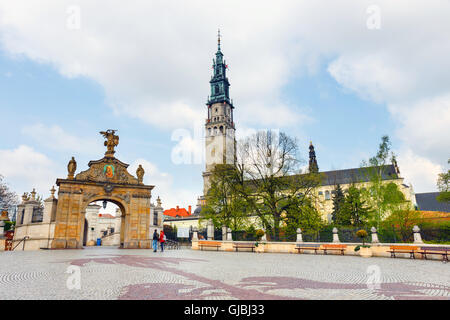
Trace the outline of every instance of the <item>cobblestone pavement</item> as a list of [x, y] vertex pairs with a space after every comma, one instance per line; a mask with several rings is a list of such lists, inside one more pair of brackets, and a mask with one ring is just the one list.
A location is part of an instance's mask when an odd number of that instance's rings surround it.
[[[190, 249], [174, 250], [154, 253], [150, 250], [126, 250], [109, 247], [95, 247], [81, 250], [32, 251], [0, 252], [0, 294], [3, 299], [216, 299], [283, 299], [450, 299], [450, 265], [438, 261], [380, 258], [366, 258], [347, 256], [300, 254], [263, 254], [240, 252], [195, 251]], [[81, 280], [78, 287], [77, 279]]]

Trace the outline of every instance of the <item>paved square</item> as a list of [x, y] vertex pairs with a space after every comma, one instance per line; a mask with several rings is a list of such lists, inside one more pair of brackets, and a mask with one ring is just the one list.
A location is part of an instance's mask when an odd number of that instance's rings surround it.
[[[188, 249], [174, 250], [154, 253], [150, 250], [128, 250], [106, 247], [94, 247], [81, 250], [33, 251], [0, 252], [0, 293], [3, 299], [181, 299], [189, 300], [200, 299], [374, 299], [450, 299], [450, 264], [437, 261], [418, 260], [306, 254], [263, 254], [240, 252], [197, 251]], [[80, 290], [73, 285], [79, 274]]]

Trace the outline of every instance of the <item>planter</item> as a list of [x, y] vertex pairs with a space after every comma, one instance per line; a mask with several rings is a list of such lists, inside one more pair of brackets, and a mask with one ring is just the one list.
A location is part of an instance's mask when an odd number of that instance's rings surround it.
[[359, 251], [359, 255], [362, 257], [366, 257], [365, 258], [373, 256], [372, 255], [372, 251], [370, 247], [369, 248], [361, 247]]

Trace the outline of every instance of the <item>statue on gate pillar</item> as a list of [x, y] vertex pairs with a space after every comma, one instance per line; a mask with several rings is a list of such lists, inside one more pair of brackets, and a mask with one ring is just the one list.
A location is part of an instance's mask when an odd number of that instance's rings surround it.
[[143, 184], [143, 179], [145, 172], [145, 171], [142, 166], [143, 165], [139, 165], [139, 166], [136, 172], [138, 179], [139, 184]]
[[72, 157], [72, 158], [69, 162], [67, 167], [68, 169], [68, 179], [74, 179], [74, 174], [76, 170], [77, 166], [77, 164], [74, 157]]
[[107, 147], [107, 150], [104, 156], [108, 157], [113, 158], [115, 152], [114, 148], [119, 144], [119, 136], [115, 135], [115, 132], [118, 130], [113, 130], [109, 129], [109, 130], [100, 132], [106, 140], [103, 145]]

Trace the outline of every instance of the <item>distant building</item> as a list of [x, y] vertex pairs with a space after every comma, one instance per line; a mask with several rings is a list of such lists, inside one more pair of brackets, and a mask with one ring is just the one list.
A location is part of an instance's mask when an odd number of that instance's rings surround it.
[[418, 209], [422, 211], [433, 211], [450, 213], [450, 202], [440, 202], [436, 199], [439, 194], [439, 192], [430, 192], [426, 193], [416, 193], [415, 195]]

